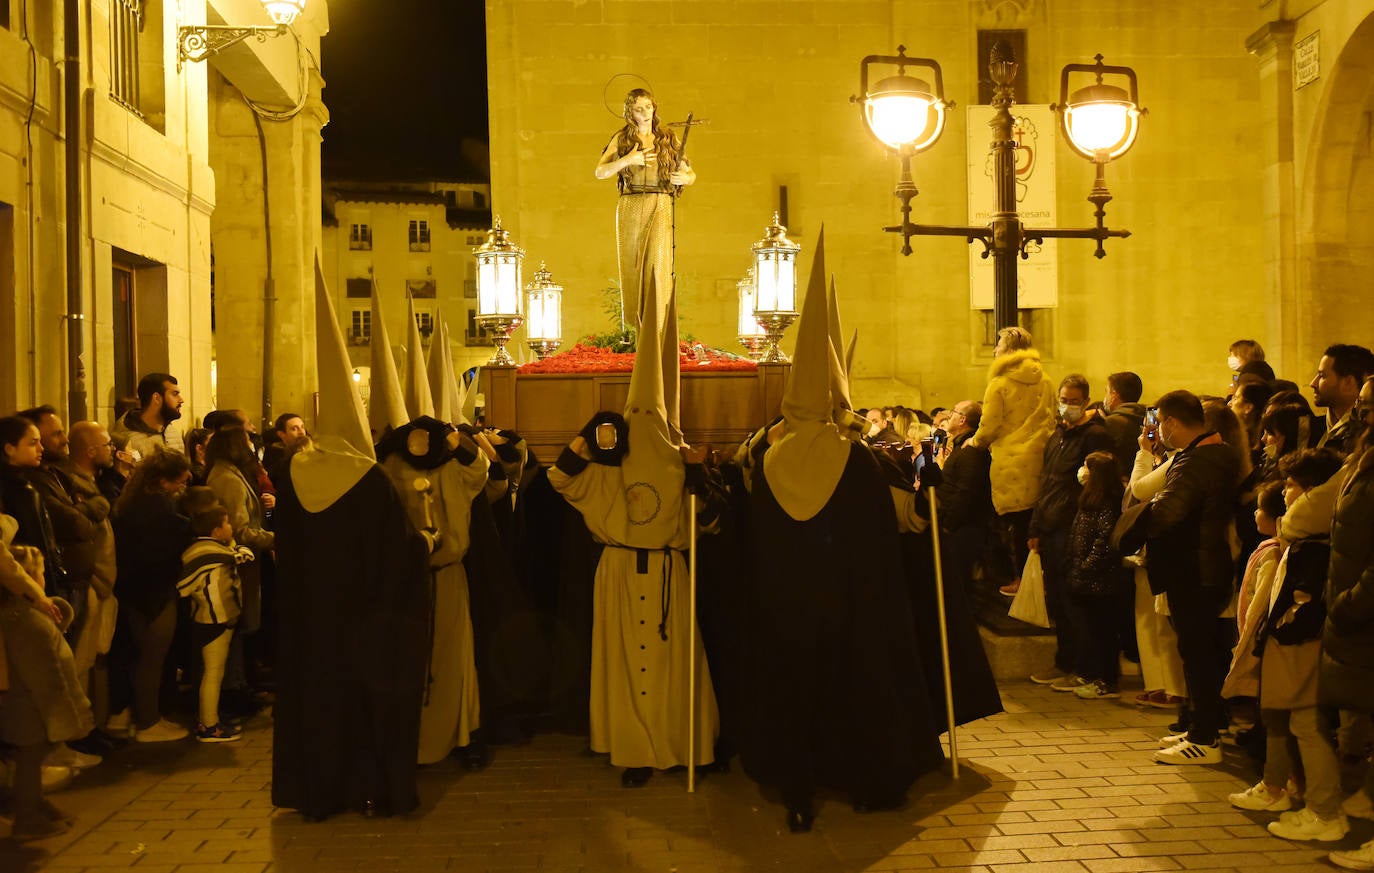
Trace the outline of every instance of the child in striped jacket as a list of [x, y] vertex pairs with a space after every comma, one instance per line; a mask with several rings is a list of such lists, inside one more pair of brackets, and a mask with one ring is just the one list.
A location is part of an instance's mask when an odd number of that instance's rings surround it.
[[192, 620], [192, 641], [201, 650], [203, 666], [199, 695], [199, 717], [195, 732], [196, 740], [208, 743], [229, 742], [241, 739], [241, 727], [221, 722], [218, 711], [219, 697], [234, 628], [241, 610], [242, 597], [238, 566], [254, 559], [252, 549], [235, 544], [227, 509], [217, 503], [193, 513], [191, 527], [197, 538], [183, 553], [183, 575], [177, 586], [180, 597], [189, 598]]

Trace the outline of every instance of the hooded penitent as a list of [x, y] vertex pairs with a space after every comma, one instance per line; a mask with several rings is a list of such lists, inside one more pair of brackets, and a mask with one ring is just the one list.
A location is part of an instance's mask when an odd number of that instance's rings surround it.
[[476, 368], [471, 380], [466, 382], [459, 376], [458, 382], [461, 399], [461, 419], [462, 423], [474, 424], [476, 420], [476, 401], [479, 393], [480, 377], [480, 368]]
[[407, 294], [408, 320], [406, 339], [407, 360], [406, 364], [404, 398], [406, 408], [411, 415], [417, 418], [423, 416], [434, 416], [435, 410], [423, 353], [422, 339], [418, 327], [413, 297]]
[[868, 423], [865, 419], [853, 411], [849, 385], [849, 377], [854, 347], [857, 341], [857, 331], [851, 341], [847, 354], [844, 347], [835, 284], [832, 276], [829, 284], [828, 307], [828, 333], [831, 349], [830, 368], [831, 374], [830, 385], [833, 419], [845, 436], [854, 441], [861, 440]]
[[313, 441], [290, 458], [289, 475], [280, 483], [275, 513], [277, 558], [282, 584], [276, 608], [282, 630], [276, 664], [277, 696], [274, 714], [272, 801], [277, 806], [295, 808], [316, 819], [350, 807], [385, 814], [406, 812], [416, 806], [415, 766], [429, 617], [428, 578], [424, 567], [425, 543], [406, 518], [395, 490], [374, 462], [373, 449], [343, 338], [316, 259], [316, 334], [320, 408]]
[[450, 339], [445, 320], [436, 308], [435, 317], [435, 332], [426, 363], [430, 390], [434, 406], [434, 418], [451, 424], [455, 419], [455, 408], [457, 399], [453, 394], [453, 381], [449, 378], [450, 358], [451, 352], [449, 347]]
[[386, 428], [398, 428], [409, 421], [398, 371], [382, 313], [377, 286], [374, 280], [372, 289], [371, 308], [372, 337], [370, 346], [371, 354], [371, 390], [368, 410], [370, 430], [380, 435]]
[[833, 421], [832, 377], [843, 370], [831, 344], [828, 322], [829, 308], [826, 291], [823, 228], [817, 246], [807, 291], [799, 319], [792, 371], [782, 400], [782, 411], [786, 424], [786, 434], [764, 454], [764, 472], [770, 488], [782, 509], [794, 520], [805, 521], [816, 515], [830, 499], [849, 459], [850, 444]]
[[[624, 415], [628, 428], [628, 451], [621, 463], [633, 546], [660, 547], [677, 533], [680, 522], [685, 473], [679, 450], [680, 436], [674, 436], [666, 396], [676, 397], [680, 374], [674, 329], [672, 355], [664, 353], [649, 344], [650, 338], [658, 335], [657, 308], [650, 306], [645, 309]], [[652, 288], [657, 276], [651, 271], [647, 281]], [[669, 381], [675, 387], [670, 393], [664, 389]]]

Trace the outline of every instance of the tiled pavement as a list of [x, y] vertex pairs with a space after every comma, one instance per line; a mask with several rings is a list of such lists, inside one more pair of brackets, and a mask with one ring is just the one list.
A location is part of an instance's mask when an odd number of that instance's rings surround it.
[[[1331, 871], [1325, 848], [1284, 842], [1264, 832], [1265, 816], [1232, 810], [1224, 796], [1255, 780], [1252, 768], [1233, 747], [1222, 767], [1168, 767], [1152, 763], [1149, 756], [1171, 715], [1118, 702], [1084, 701], [1025, 683], [1003, 683], [1008, 712], [960, 731], [961, 775], [932, 774], [920, 782], [906, 811], [858, 816], [841, 798], [826, 799], [811, 835], [787, 834], [780, 805], [765, 800], [739, 769], [702, 780], [695, 795], [685, 793], [685, 773], [658, 774], [644, 790], [625, 790], [605, 760], [583, 757], [577, 737], [544, 736], [528, 747], [499, 749], [492, 768], [474, 776], [448, 763], [422, 771], [422, 812], [391, 820], [345, 815], [315, 825], [270, 805], [270, 725], [260, 716], [240, 744], [128, 747], [54, 798], [79, 820], [71, 835], [23, 847], [0, 840], [0, 873], [61, 872], [130, 867], [142, 873], [294, 873], [298, 871], [524, 871], [797, 871], [970, 870], [985, 873], [1123, 873], [1127, 871]], [[1353, 821], [1354, 831], [1340, 846], [1352, 847], [1374, 835], [1374, 823]]]

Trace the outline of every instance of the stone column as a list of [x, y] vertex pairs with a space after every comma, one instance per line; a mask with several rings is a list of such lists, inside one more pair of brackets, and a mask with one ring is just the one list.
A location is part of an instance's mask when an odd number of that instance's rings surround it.
[[1299, 297], [1297, 277], [1297, 195], [1294, 176], [1293, 110], [1294, 96], [1292, 63], [1295, 22], [1281, 20], [1266, 23], [1246, 40], [1246, 48], [1259, 62], [1261, 113], [1254, 126], [1263, 165], [1262, 184], [1264, 231], [1265, 284], [1262, 297], [1268, 317], [1268, 335], [1261, 339], [1275, 372], [1291, 372], [1306, 365], [1298, 358], [1305, 334], [1303, 321], [1308, 317]]
[[[254, 416], [274, 417], [285, 411], [297, 412], [313, 425], [314, 397], [317, 388], [314, 335], [314, 257], [320, 244], [321, 218], [320, 144], [328, 113], [319, 97], [324, 81], [312, 70], [308, 82], [309, 92], [302, 110], [287, 120], [259, 119], [266, 147], [266, 181], [257, 124], [239, 94], [221, 77], [212, 86], [213, 124], [210, 157], [216, 173], [218, 201], [212, 224], [215, 265], [217, 383], [217, 406], [247, 409]], [[264, 370], [270, 367], [271, 409], [264, 408]], [[272, 301], [267, 294], [269, 229], [271, 255]], [[271, 310], [272, 336], [265, 336], [268, 306]]]

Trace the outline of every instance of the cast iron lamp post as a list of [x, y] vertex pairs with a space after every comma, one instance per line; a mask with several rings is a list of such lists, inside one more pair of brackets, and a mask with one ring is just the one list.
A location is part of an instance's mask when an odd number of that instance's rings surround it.
[[177, 71], [181, 70], [186, 61], [199, 62], [249, 38], [254, 38], [261, 42], [268, 38], [286, 34], [294, 20], [303, 10], [306, 0], [261, 0], [262, 5], [275, 24], [271, 26], [241, 26], [197, 25], [178, 27], [178, 50]]
[[[1107, 237], [1128, 237], [1131, 232], [1105, 227], [1105, 204], [1113, 199], [1105, 184], [1105, 164], [1128, 151], [1136, 139], [1143, 110], [1139, 107], [1135, 72], [1128, 67], [1104, 65], [1099, 54], [1095, 64], [1071, 64], [1062, 68], [1060, 102], [1050, 108], [1060, 113], [1060, 125], [1073, 150], [1096, 165], [1096, 180], [1088, 199], [1095, 207], [1096, 226], [1089, 228], [1039, 228], [1023, 226], [1017, 211], [1015, 192], [1015, 142], [1012, 135], [1013, 82], [1018, 66], [1008, 45], [1000, 40], [992, 50], [988, 69], [994, 85], [991, 153], [996, 196], [990, 223], [981, 227], [913, 224], [910, 220], [911, 201], [918, 192], [911, 179], [910, 158], [934, 145], [943, 130], [946, 112], [955, 105], [944, 97], [942, 75], [938, 63], [932, 59], [907, 57], [902, 45], [895, 56], [870, 55], [861, 61], [861, 101], [866, 124], [872, 135], [900, 157], [901, 177], [894, 193], [902, 201], [902, 224], [883, 228], [903, 236], [902, 255], [911, 255], [910, 237], [919, 235], [954, 236], [984, 243], [983, 257], [994, 258], [995, 319], [998, 330], [1017, 324], [1017, 257], [1028, 258], [1027, 245], [1051, 238], [1079, 238], [1096, 240], [1096, 258], [1105, 257], [1103, 242]], [[868, 87], [870, 65], [897, 66], [897, 74]], [[1095, 75], [1095, 82], [1070, 93], [1070, 77], [1079, 74]], [[929, 70], [935, 85], [905, 74], [907, 67]]]
[[514, 366], [515, 362], [506, 349], [512, 332], [523, 322], [521, 299], [521, 267], [525, 251], [509, 241], [509, 233], [502, 226], [498, 215], [485, 242], [474, 251], [478, 266], [477, 279], [478, 308], [476, 319], [492, 336], [497, 349], [487, 366]]

